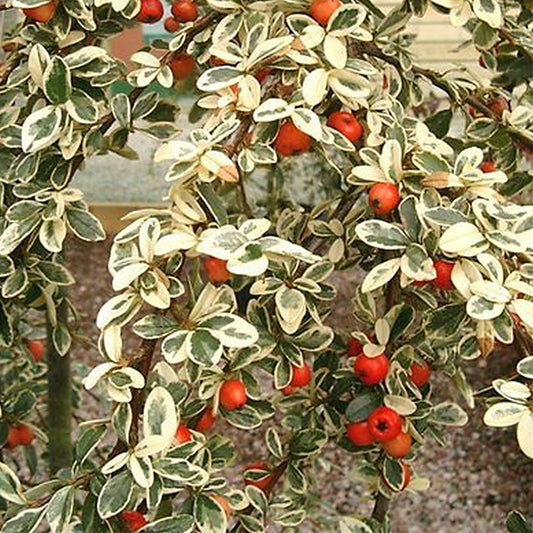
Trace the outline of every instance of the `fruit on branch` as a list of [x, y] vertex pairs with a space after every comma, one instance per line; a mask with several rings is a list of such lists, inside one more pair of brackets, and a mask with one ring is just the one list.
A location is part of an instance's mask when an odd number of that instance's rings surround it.
[[265, 462], [260, 461], [249, 464], [246, 468], [245, 473], [251, 470], [258, 470], [265, 471], [264, 475], [258, 479], [252, 479], [245, 477], [244, 481], [245, 485], [254, 486], [263, 491], [265, 491], [269, 484], [272, 478], [272, 476], [269, 472], [268, 468]]
[[220, 389], [220, 403], [226, 410], [231, 411], [239, 408], [245, 405], [247, 401], [246, 387], [242, 381], [235, 379], [231, 379], [223, 383]]
[[275, 141], [274, 143], [274, 147], [281, 156], [289, 156], [305, 152], [309, 150], [311, 146], [311, 137], [296, 127], [292, 121], [288, 121], [281, 126]]
[[175, 440], [179, 445], [183, 444], [192, 440], [192, 435], [188, 427], [181, 423], [180, 423], [176, 431], [175, 436]]
[[32, 8], [26, 8], [22, 10], [25, 16], [37, 22], [42, 23], [46, 23], [54, 16], [57, 6], [56, 2], [51, 2]]
[[444, 290], [454, 290], [454, 286], [451, 279], [452, 271], [454, 267], [455, 263], [439, 260], [434, 262], [434, 267], [436, 271], [436, 277], [433, 281], [433, 284], [438, 288]]
[[35, 363], [40, 362], [43, 358], [45, 354], [45, 345], [43, 340], [37, 339], [32, 339], [27, 341], [27, 346], [30, 352]]
[[200, 431], [207, 431], [215, 424], [216, 418], [213, 413], [213, 409], [210, 407], [206, 407], [204, 411], [199, 419], [196, 424], [195, 430]]
[[20, 444], [19, 433], [18, 428], [15, 426], [9, 426], [8, 429], [7, 439], [5, 444], [6, 448], [11, 449], [9, 450], [14, 449]]
[[290, 382], [290, 387], [304, 387], [308, 385], [311, 381], [312, 373], [311, 369], [308, 364], [304, 362], [303, 366], [299, 367], [295, 365], [292, 365], [292, 378]]
[[162, 4], [160, 0], [141, 0], [141, 5], [140, 10], [137, 16], [137, 20], [142, 23], [153, 24], [157, 22], [162, 18], [164, 13], [164, 9]]
[[24, 424], [20, 424], [17, 429], [18, 429], [18, 437], [20, 445], [24, 446], [28, 446], [32, 443], [35, 438], [35, 434], [32, 428]]
[[140, 512], [136, 511], [123, 511], [122, 518], [127, 525], [130, 532], [134, 532], [138, 531], [142, 528], [148, 523], [144, 516]]
[[419, 388], [427, 384], [430, 378], [431, 370], [427, 362], [423, 360], [421, 363], [413, 362], [410, 367], [409, 376], [411, 381]]
[[509, 104], [507, 100], [504, 96], [500, 95], [493, 98], [487, 103], [487, 106], [497, 117], [501, 118], [503, 116], [503, 112], [510, 110]]
[[231, 279], [231, 274], [227, 268], [227, 261], [213, 257], [207, 257], [203, 262], [203, 266], [207, 276], [210, 282], [214, 284], [225, 283]]
[[383, 450], [391, 457], [399, 459], [404, 457], [408, 455], [411, 449], [412, 445], [412, 439], [410, 433], [406, 432], [400, 432], [395, 438], [388, 440], [382, 443]]
[[375, 385], [381, 382], [387, 375], [389, 368], [389, 360], [386, 355], [383, 353], [375, 357], [369, 357], [361, 353], [356, 359], [354, 363], [354, 371], [357, 378], [365, 385]]
[[373, 438], [380, 441], [388, 441], [400, 434], [402, 427], [402, 420], [399, 414], [394, 410], [386, 406], [382, 406], [375, 409], [368, 417], [368, 423], [369, 431]]
[[178, 31], [180, 25], [178, 20], [177, 20], [173, 17], [167, 17], [164, 22], [164, 27], [166, 31], [170, 33], [174, 33]]
[[177, 0], [172, 4], [171, 9], [172, 14], [179, 22], [190, 22], [195, 21], [198, 15], [198, 11], [196, 3], [191, 0]]
[[183, 80], [187, 78], [194, 72], [195, 68], [195, 62], [193, 57], [185, 53], [181, 53], [172, 55], [168, 64], [173, 74], [175, 81]]
[[371, 208], [375, 215], [386, 215], [393, 211], [398, 205], [400, 201], [400, 194], [397, 185], [390, 183], [383, 183], [375, 183], [370, 189], [368, 201]]
[[479, 168], [485, 173], [494, 172], [496, 169], [495, 163], [491, 160], [487, 160], [482, 162]]
[[344, 136], [353, 143], [357, 142], [363, 134], [363, 126], [352, 113], [345, 111], [337, 111], [328, 116], [327, 125], [341, 133]]
[[371, 434], [369, 430], [368, 421], [364, 420], [365, 421], [351, 423], [347, 426], [346, 431], [347, 437], [354, 445], [359, 446], [364, 446], [372, 444], [374, 442], [374, 438]]
[[363, 350], [363, 346], [356, 338], [352, 337], [348, 338], [347, 355], [349, 357], [356, 357], [361, 354], [362, 354]]
[[326, 27], [334, 12], [343, 4], [338, 0], [313, 0], [310, 9], [310, 13], [313, 19], [321, 25]]

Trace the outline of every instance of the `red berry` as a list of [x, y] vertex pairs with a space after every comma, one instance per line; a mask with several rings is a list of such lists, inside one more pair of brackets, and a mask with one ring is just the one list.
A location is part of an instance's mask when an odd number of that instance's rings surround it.
[[164, 26], [165, 30], [169, 33], [174, 33], [178, 31], [179, 27], [179, 21], [177, 20], [173, 17], [167, 17], [164, 22]]
[[198, 15], [198, 11], [196, 3], [190, 0], [177, 0], [172, 4], [171, 11], [173, 15], [178, 21], [183, 22], [190, 22], [196, 20]]
[[364, 446], [372, 444], [375, 441], [369, 430], [368, 421], [366, 420], [361, 422], [355, 422], [348, 425], [346, 431], [347, 437], [354, 445], [359, 446]]
[[422, 363], [413, 362], [410, 367], [410, 371], [409, 376], [411, 381], [419, 388], [423, 386], [428, 383], [430, 377], [431, 371], [429, 366], [426, 361], [422, 361]]
[[399, 414], [394, 410], [385, 406], [381, 406], [373, 411], [368, 418], [369, 431], [375, 440], [386, 441], [393, 439], [401, 432], [402, 424], [402, 420]]
[[326, 27], [334, 12], [341, 6], [341, 2], [338, 0], [314, 0], [311, 5], [310, 9], [310, 13], [313, 19], [321, 25]]
[[216, 56], [210, 56], [209, 61], [210, 65], [214, 67], [219, 66], [223, 66], [227, 64], [225, 61], [220, 58]]
[[45, 345], [43, 340], [28, 340], [27, 345], [30, 352], [35, 363], [39, 362], [43, 359], [45, 352]]
[[212, 427], [216, 420], [215, 416], [213, 414], [213, 409], [207, 406], [203, 413], [197, 422], [194, 430], [201, 431], [208, 431]]
[[363, 345], [355, 338], [351, 337], [348, 339], [348, 343], [347, 356], [350, 357], [355, 357], [361, 354], [363, 350]]
[[245, 405], [247, 401], [246, 387], [240, 380], [232, 379], [225, 382], [220, 389], [220, 402], [223, 407], [229, 411], [237, 409]]
[[510, 109], [509, 104], [505, 97], [500, 95], [493, 98], [487, 103], [487, 107], [498, 117], [500, 118], [503, 116], [503, 112]]
[[175, 441], [179, 444], [183, 444], [192, 440], [192, 435], [188, 427], [181, 423], [180, 423], [176, 431], [175, 436]]
[[22, 10], [25, 16], [37, 22], [42, 23], [46, 23], [54, 16], [57, 6], [55, 2], [51, 2], [32, 8], [27, 8]]
[[20, 443], [20, 441], [18, 427], [14, 426], [9, 426], [8, 428], [8, 432], [6, 444], [6, 448], [11, 449], [13, 449], [17, 447]]
[[33, 441], [35, 437], [34, 431], [28, 426], [24, 424], [20, 424], [18, 427], [18, 435], [19, 443], [24, 446], [29, 446]]
[[255, 77], [259, 83], [262, 83], [271, 72], [271, 69], [267, 68], [264, 68], [256, 73], [255, 76]]
[[390, 183], [376, 183], [370, 188], [368, 202], [375, 215], [386, 215], [393, 211], [398, 205], [400, 201], [400, 194], [397, 185]]
[[[254, 486], [263, 491], [265, 491], [269, 484], [272, 478], [272, 475], [268, 473], [269, 471], [267, 466], [265, 462], [259, 461], [250, 464], [247, 466], [245, 472], [252, 470], [256, 470], [265, 471], [263, 476], [258, 479], [250, 479], [245, 477], [245, 485], [249, 485]], [[259, 472], [256, 473], [259, 474]]]
[[329, 116], [327, 121], [327, 125], [338, 131], [353, 143], [357, 142], [363, 134], [363, 126], [351, 112], [336, 111]]
[[296, 392], [294, 388], [291, 386], [289, 385], [281, 389], [281, 391], [284, 396], [288, 396], [293, 394]]
[[148, 523], [144, 517], [140, 512], [136, 511], [125, 511], [121, 514], [123, 519], [126, 523], [128, 527], [130, 532], [135, 532], [139, 530], [144, 527]]
[[453, 290], [454, 286], [451, 279], [452, 271], [454, 267], [455, 263], [454, 263], [439, 260], [434, 262], [434, 266], [436, 271], [436, 277], [433, 281], [433, 284], [438, 288], [444, 290]]
[[288, 121], [281, 126], [274, 144], [276, 151], [283, 156], [288, 156], [304, 152], [309, 150], [311, 146], [311, 140], [310, 136], [300, 130], [294, 125], [292, 121]]
[[381, 354], [375, 357], [369, 357], [361, 353], [356, 359], [354, 363], [354, 372], [358, 379], [365, 385], [375, 385], [382, 381], [387, 375], [389, 368], [389, 361], [385, 354]]
[[164, 9], [162, 4], [160, 0], [141, 0], [141, 5], [140, 10], [137, 16], [137, 20], [142, 23], [153, 24], [157, 22], [162, 18], [164, 13]]
[[304, 387], [308, 385], [311, 380], [312, 373], [311, 369], [308, 364], [304, 362], [303, 366], [299, 367], [295, 365], [292, 365], [292, 379], [289, 386], [296, 387]]
[[173, 74], [175, 81], [183, 80], [187, 78], [194, 72], [195, 68], [195, 62], [193, 57], [185, 53], [180, 54], [172, 56], [168, 64]]
[[399, 459], [404, 457], [408, 455], [411, 449], [412, 440], [411, 435], [407, 432], [400, 432], [397, 436], [389, 440], [382, 443], [382, 446], [385, 452], [391, 457]]
[[205, 271], [210, 282], [216, 284], [221, 283], [225, 283], [231, 279], [231, 274], [227, 268], [227, 261], [223, 260], [213, 257], [209, 257], [204, 260], [203, 265]]
[[480, 168], [484, 173], [493, 172], [496, 170], [495, 163], [490, 160], [486, 160], [488, 161], [483, 161], [480, 166]]

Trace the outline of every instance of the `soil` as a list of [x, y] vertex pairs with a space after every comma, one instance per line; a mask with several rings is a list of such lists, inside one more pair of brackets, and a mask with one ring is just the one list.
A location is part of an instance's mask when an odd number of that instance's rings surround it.
[[[496, 429], [485, 427], [482, 422], [483, 409], [479, 407], [470, 413], [470, 421], [466, 427], [450, 429], [447, 433], [448, 446], [442, 447], [431, 440], [425, 445], [415, 464], [416, 474], [431, 479], [431, 487], [423, 493], [405, 492], [391, 502], [392, 533], [495, 533], [505, 531], [504, 520], [508, 512], [516, 508], [531, 518], [533, 514], [533, 462], [525, 457], [518, 448], [514, 428]], [[90, 339], [98, 338], [94, 321], [99, 308], [112, 295], [111, 278], [106, 268], [110, 240], [103, 243], [91, 244], [70, 242], [68, 262], [79, 284], [70, 296], [81, 313], [81, 325]], [[322, 492], [324, 513], [328, 507], [336, 512], [350, 516], [371, 511], [370, 502], [362, 502], [360, 481], [355, 480], [351, 472], [354, 464], [354, 457], [337, 448], [329, 447], [326, 455], [327, 461], [316, 482], [319, 487], [328, 487]], [[474, 361], [469, 364], [468, 375], [475, 389], [485, 386], [495, 377], [510, 374], [517, 359], [512, 353], [502, 352], [485, 360]], [[237, 475], [242, 466], [264, 455], [263, 431], [253, 432], [224, 428], [239, 444], [239, 448], [246, 451], [233, 472]], [[337, 328], [348, 329], [352, 326], [350, 301], [354, 280], [339, 275], [336, 281], [340, 290], [334, 319]], [[101, 360], [94, 347], [78, 347], [74, 350], [75, 370], [82, 375]], [[443, 378], [435, 387], [434, 398], [460, 400], [452, 383]], [[81, 409], [84, 418], [100, 416], [102, 407], [91, 396], [84, 394]], [[303, 532], [327, 531], [306, 523], [298, 529]], [[134, 346], [133, 339], [126, 339], [126, 346]]]

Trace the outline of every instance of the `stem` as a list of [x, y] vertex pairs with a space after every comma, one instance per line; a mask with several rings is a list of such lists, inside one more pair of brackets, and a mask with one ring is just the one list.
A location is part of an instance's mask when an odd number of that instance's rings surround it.
[[[60, 355], [56, 350], [52, 339], [53, 329], [52, 325], [48, 321], [47, 350], [48, 369], [47, 373], [48, 395], [48, 435], [49, 441], [48, 448], [50, 473], [55, 474], [59, 469], [70, 467], [72, 460], [72, 445], [71, 441], [72, 421], [72, 391], [70, 365], [70, 354]], [[57, 308], [57, 322], [67, 322], [68, 308], [64, 299]]]
[[390, 499], [382, 494], [378, 492], [375, 502], [371, 517], [381, 523], [383, 523], [388, 513], [390, 504]]

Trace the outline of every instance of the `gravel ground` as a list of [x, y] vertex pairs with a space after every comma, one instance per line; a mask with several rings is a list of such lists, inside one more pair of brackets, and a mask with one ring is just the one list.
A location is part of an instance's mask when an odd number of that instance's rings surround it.
[[[482, 409], [475, 409], [467, 427], [449, 430], [448, 434], [449, 446], [443, 448], [432, 442], [427, 443], [415, 465], [417, 473], [431, 479], [431, 487], [423, 494], [404, 493], [394, 500], [392, 505], [393, 533], [494, 533], [506, 531], [503, 524], [507, 512], [517, 508], [527, 515], [533, 516], [533, 463], [520, 453], [513, 430], [498, 430], [485, 427], [482, 423]], [[82, 315], [82, 324], [87, 333], [95, 339], [94, 318], [99, 308], [112, 293], [110, 277], [105, 267], [110, 241], [97, 244], [70, 243], [68, 261], [79, 283], [75, 292], [71, 295]], [[369, 503], [362, 502], [359, 496], [361, 489], [360, 482], [351, 479], [350, 472], [354, 458], [333, 446], [327, 453], [327, 458], [335, 467], [328, 472], [325, 468], [317, 480], [318, 485], [326, 487], [323, 503], [338, 512], [348, 515], [369, 511]], [[468, 372], [475, 388], [480, 388], [497, 375], [504, 375], [513, 369], [515, 357], [508, 352], [492, 356], [488, 361], [473, 362]], [[340, 274], [335, 281], [343, 295], [338, 298], [334, 320], [338, 328], [351, 328], [350, 298], [354, 282]], [[238, 438], [244, 452], [236, 471], [246, 463], [264, 454], [261, 432], [244, 432], [230, 429], [229, 433]], [[84, 373], [88, 365], [93, 365], [100, 359], [93, 349], [77, 348], [74, 354], [77, 372]], [[457, 398], [452, 383], [440, 382], [435, 388], [435, 399]], [[96, 403], [85, 394], [82, 409], [84, 416], [98, 416]], [[303, 533], [325, 531], [305, 525], [300, 528]]]

